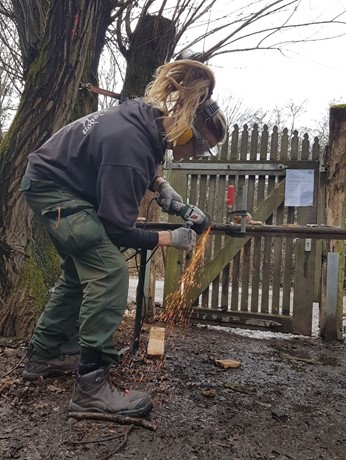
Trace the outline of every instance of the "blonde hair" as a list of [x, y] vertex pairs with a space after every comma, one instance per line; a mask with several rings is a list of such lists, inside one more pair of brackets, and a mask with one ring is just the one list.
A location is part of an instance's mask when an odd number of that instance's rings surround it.
[[[145, 95], [145, 101], [162, 111], [164, 117], [168, 117], [173, 121], [167, 130], [166, 136], [167, 140], [175, 144], [178, 138], [185, 134], [187, 129], [191, 128], [197, 115], [209, 102], [210, 98], [215, 86], [215, 78], [213, 72], [204, 64], [197, 61], [189, 60], [180, 60], [174, 62], [168, 63], [158, 68], [155, 74], [155, 79], [148, 85]], [[213, 132], [219, 143], [225, 138], [225, 132], [221, 133], [217, 136]], [[215, 123], [211, 124], [209, 120], [205, 116], [204, 124], [207, 129]], [[224, 118], [220, 112], [213, 117]], [[216, 123], [217, 127], [217, 131], [220, 131], [220, 125]]]

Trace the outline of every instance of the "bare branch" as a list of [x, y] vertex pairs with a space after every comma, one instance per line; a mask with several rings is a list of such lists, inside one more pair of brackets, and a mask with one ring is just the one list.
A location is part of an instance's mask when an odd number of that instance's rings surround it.
[[127, 8], [125, 16], [125, 27], [128, 40], [131, 40], [132, 35], [131, 24], [131, 14], [132, 8], [130, 7], [128, 8]]
[[[339, 34], [327, 37], [325, 36], [313, 39], [306, 38], [304, 39], [301, 38], [296, 40], [288, 40], [264, 46], [261, 46], [265, 39], [284, 30], [291, 30], [301, 28], [307, 29], [310, 27], [318, 25], [326, 25], [331, 23], [328, 21], [321, 21], [321, 22], [297, 24], [291, 24], [291, 25], [275, 27], [263, 29], [246, 34], [237, 36], [234, 37], [233, 33], [229, 35], [227, 41], [222, 40], [203, 53], [203, 60], [205, 61], [221, 54], [233, 53], [240, 51], [245, 51], [265, 49], [277, 49], [285, 45], [318, 41], [322, 41], [337, 38], [346, 34], [346, 33]], [[263, 34], [268, 32], [268, 34], [265, 38], [261, 39], [257, 44], [249, 47], [231, 48], [224, 49], [235, 43], [248, 38]], [[200, 36], [196, 40], [189, 44], [190, 47], [198, 43], [202, 40]], [[338, 21], [333, 23], [346, 24], [345, 22]]]
[[[202, 2], [194, 9], [190, 9], [191, 13], [190, 15], [186, 17], [185, 21], [181, 24], [180, 25], [180, 30], [177, 32], [176, 37], [175, 43], [177, 44], [183, 35], [187, 30], [190, 27], [195, 23], [202, 17], [207, 13], [208, 13], [214, 4], [215, 4], [216, 0], [212, 0], [209, 4], [205, 5], [206, 4]], [[183, 11], [180, 13], [183, 14]], [[203, 10], [202, 6], [204, 6]]]
[[144, 7], [142, 8], [141, 15], [139, 16], [143, 17], [147, 15], [150, 7], [155, 3], [155, 0], [147, 0], [145, 3]]
[[300, 4], [296, 5], [292, 12], [290, 13], [288, 18], [286, 20], [281, 27], [276, 30], [274, 30], [269, 33], [259, 42], [258, 46], [261, 46], [261, 43], [265, 41], [267, 39], [272, 35], [276, 33], [277, 31], [281, 29], [286, 25], [287, 25], [289, 21], [293, 16], [297, 10], [297, 9], [299, 5]]
[[111, 17], [111, 22], [114, 22], [118, 17], [120, 15], [128, 8], [132, 8], [131, 7], [133, 4], [133, 0], [127, 0], [124, 2], [119, 2], [116, 0], [114, 0], [111, 5], [112, 9], [114, 9], [114, 12], [112, 16]]
[[125, 45], [124, 44], [121, 32], [121, 27], [123, 22], [123, 18], [121, 13], [118, 17], [116, 25], [116, 30], [117, 44], [120, 51], [122, 55], [126, 58], [127, 54], [127, 49]]
[[[276, 0], [276, 1], [264, 7], [260, 10], [254, 13], [236, 29], [229, 34], [223, 39], [218, 43], [212, 47], [205, 53], [210, 59], [214, 54], [220, 47], [224, 46], [229, 43], [230, 38], [231, 38], [250, 25], [260, 18], [267, 15], [268, 10], [274, 6], [283, 3], [283, 0]], [[292, 0], [284, 5], [285, 7], [292, 4], [296, 3], [297, 0]]]
[[[127, 48], [132, 35], [131, 25], [141, 17], [146, 14], [168, 17], [174, 24], [177, 31], [172, 47], [176, 55], [191, 47], [199, 46], [204, 50], [199, 52], [200, 60], [204, 62], [218, 55], [234, 52], [267, 49], [276, 49], [300, 42], [307, 41], [309, 37], [299, 39], [285, 40], [269, 43], [270, 39], [276, 34], [286, 33], [297, 28], [308, 30], [312, 26], [326, 26], [336, 24], [343, 25], [342, 18], [344, 10], [333, 18], [329, 19], [310, 20], [303, 23], [291, 23], [293, 16], [299, 17], [300, 12], [301, 0], [273, 0], [268, 3], [261, 0], [255, 0], [247, 2], [231, 12], [225, 13], [225, 5], [223, 1], [211, 0], [207, 1], [197, 0], [178, 0], [174, 2], [167, 0], [144, 0], [140, 2], [133, 2], [127, 5], [125, 20], [118, 20], [117, 27], [117, 46], [125, 57]], [[222, 4], [222, 13], [216, 15], [216, 8]], [[184, 45], [178, 51], [177, 46], [184, 38]], [[258, 42], [254, 43], [249, 43], [250, 38], [257, 38]], [[329, 35], [325, 33], [323, 37], [319, 33], [319, 39], [323, 40]], [[188, 34], [190, 37], [195, 30], [194, 38], [186, 38]], [[286, 19], [281, 16], [286, 12], [288, 13]], [[236, 43], [243, 43], [243, 45], [234, 47]], [[228, 1], [227, 5], [234, 4]]]

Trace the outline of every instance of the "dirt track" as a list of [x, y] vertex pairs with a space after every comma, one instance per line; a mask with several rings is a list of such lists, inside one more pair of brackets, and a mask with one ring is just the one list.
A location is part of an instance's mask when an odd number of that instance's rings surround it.
[[[171, 326], [166, 332], [166, 354], [163, 362], [147, 360], [145, 354], [147, 335], [151, 325], [145, 325], [139, 352], [134, 359], [130, 354], [113, 371], [116, 384], [144, 389], [150, 392], [156, 404], [149, 420], [158, 427], [156, 431], [140, 427], [125, 426], [103, 421], [87, 420], [78, 421], [68, 417], [68, 402], [73, 384], [73, 377], [52, 378], [29, 384], [21, 380], [22, 364], [9, 375], [0, 381], [0, 458], [29, 460], [50, 459], [104, 460], [108, 459], [169, 460], [246, 460], [251, 459], [346, 460], [346, 352], [344, 343], [327, 344], [316, 338], [287, 337], [277, 336], [262, 339], [246, 336], [241, 331], [191, 326]], [[13, 368], [24, 354], [24, 348], [13, 348], [2, 346], [0, 358], [1, 374]], [[119, 349], [131, 343], [134, 319], [130, 316], [123, 323], [115, 341]], [[215, 359], [233, 358], [241, 362], [241, 368], [225, 370], [215, 365]]]

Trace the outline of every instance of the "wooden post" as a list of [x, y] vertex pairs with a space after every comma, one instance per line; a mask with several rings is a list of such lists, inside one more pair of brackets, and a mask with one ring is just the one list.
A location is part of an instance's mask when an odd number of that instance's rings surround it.
[[[167, 255], [165, 270], [165, 278], [163, 300], [163, 306], [166, 307], [166, 297], [173, 293], [179, 288], [180, 282], [184, 267], [184, 258], [185, 252], [171, 247], [167, 247], [166, 255]], [[182, 174], [178, 174], [181, 172], [174, 171], [171, 169], [167, 174], [169, 182], [175, 190], [177, 190], [182, 197], [184, 202], [186, 202], [187, 196], [187, 185], [188, 173]], [[182, 219], [174, 215], [169, 215], [169, 222], [174, 223], [178, 222], [183, 223]]]
[[340, 255], [336, 252], [332, 252], [327, 254], [327, 262], [326, 285], [326, 300], [325, 319], [324, 338], [328, 340], [333, 340], [337, 339], [338, 321], [338, 293], [339, 275], [338, 275], [340, 263]]
[[[326, 193], [326, 224], [336, 226], [345, 227], [345, 198], [346, 176], [346, 105], [335, 105], [330, 107], [329, 131], [329, 144], [326, 161], [327, 176]], [[329, 331], [328, 336], [333, 335], [337, 340], [342, 340], [343, 297], [344, 285], [344, 255], [345, 253], [343, 240], [328, 240], [326, 243], [326, 252], [334, 252], [339, 254], [340, 258], [340, 263], [337, 286], [337, 299], [335, 329], [334, 335]], [[326, 286], [327, 274], [326, 263], [324, 261], [321, 303], [320, 333], [321, 337], [326, 338]]]
[[[156, 252], [150, 254], [150, 258], [146, 272], [146, 277], [144, 289], [144, 294], [147, 302], [146, 309], [146, 318], [147, 320], [155, 316], [155, 289], [158, 260]], [[142, 201], [140, 208], [140, 216], [149, 222], [159, 222], [160, 208], [154, 200], [154, 193], [148, 190]], [[157, 168], [157, 174], [163, 176], [163, 169], [161, 165]]]

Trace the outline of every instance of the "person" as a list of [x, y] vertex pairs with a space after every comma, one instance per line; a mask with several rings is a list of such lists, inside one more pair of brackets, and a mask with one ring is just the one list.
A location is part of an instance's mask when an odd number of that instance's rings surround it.
[[[143, 248], [152, 249], [158, 246], [172, 246], [181, 250], [192, 250], [197, 236], [192, 228], [179, 228], [172, 231], [151, 231], [135, 227], [141, 201], [147, 189], [156, 193], [163, 210], [167, 212], [172, 200], [183, 201], [181, 197], [166, 180], [156, 174], [157, 168], [164, 161], [166, 149], [171, 149], [176, 161], [202, 154], [215, 148], [224, 141], [227, 128], [225, 119], [216, 102], [210, 99], [216, 82], [212, 71], [204, 64], [189, 59], [165, 64], [158, 69], [143, 98], [129, 100], [117, 106], [90, 114], [63, 127], [39, 148], [29, 155], [27, 168], [21, 184], [21, 190], [28, 204], [46, 228], [61, 258], [61, 273], [35, 329], [28, 348], [23, 378], [29, 380], [77, 371], [76, 381], [70, 402], [70, 410], [81, 412], [108, 412], [133, 416], [145, 416], [152, 409], [152, 401], [147, 393], [136, 391], [122, 392], [113, 386], [109, 377], [109, 366], [118, 359], [113, 344], [113, 336], [123, 317], [127, 301], [129, 277], [127, 265], [120, 248]], [[80, 354], [63, 354], [61, 350], [73, 333], [77, 320], [79, 324]]]

